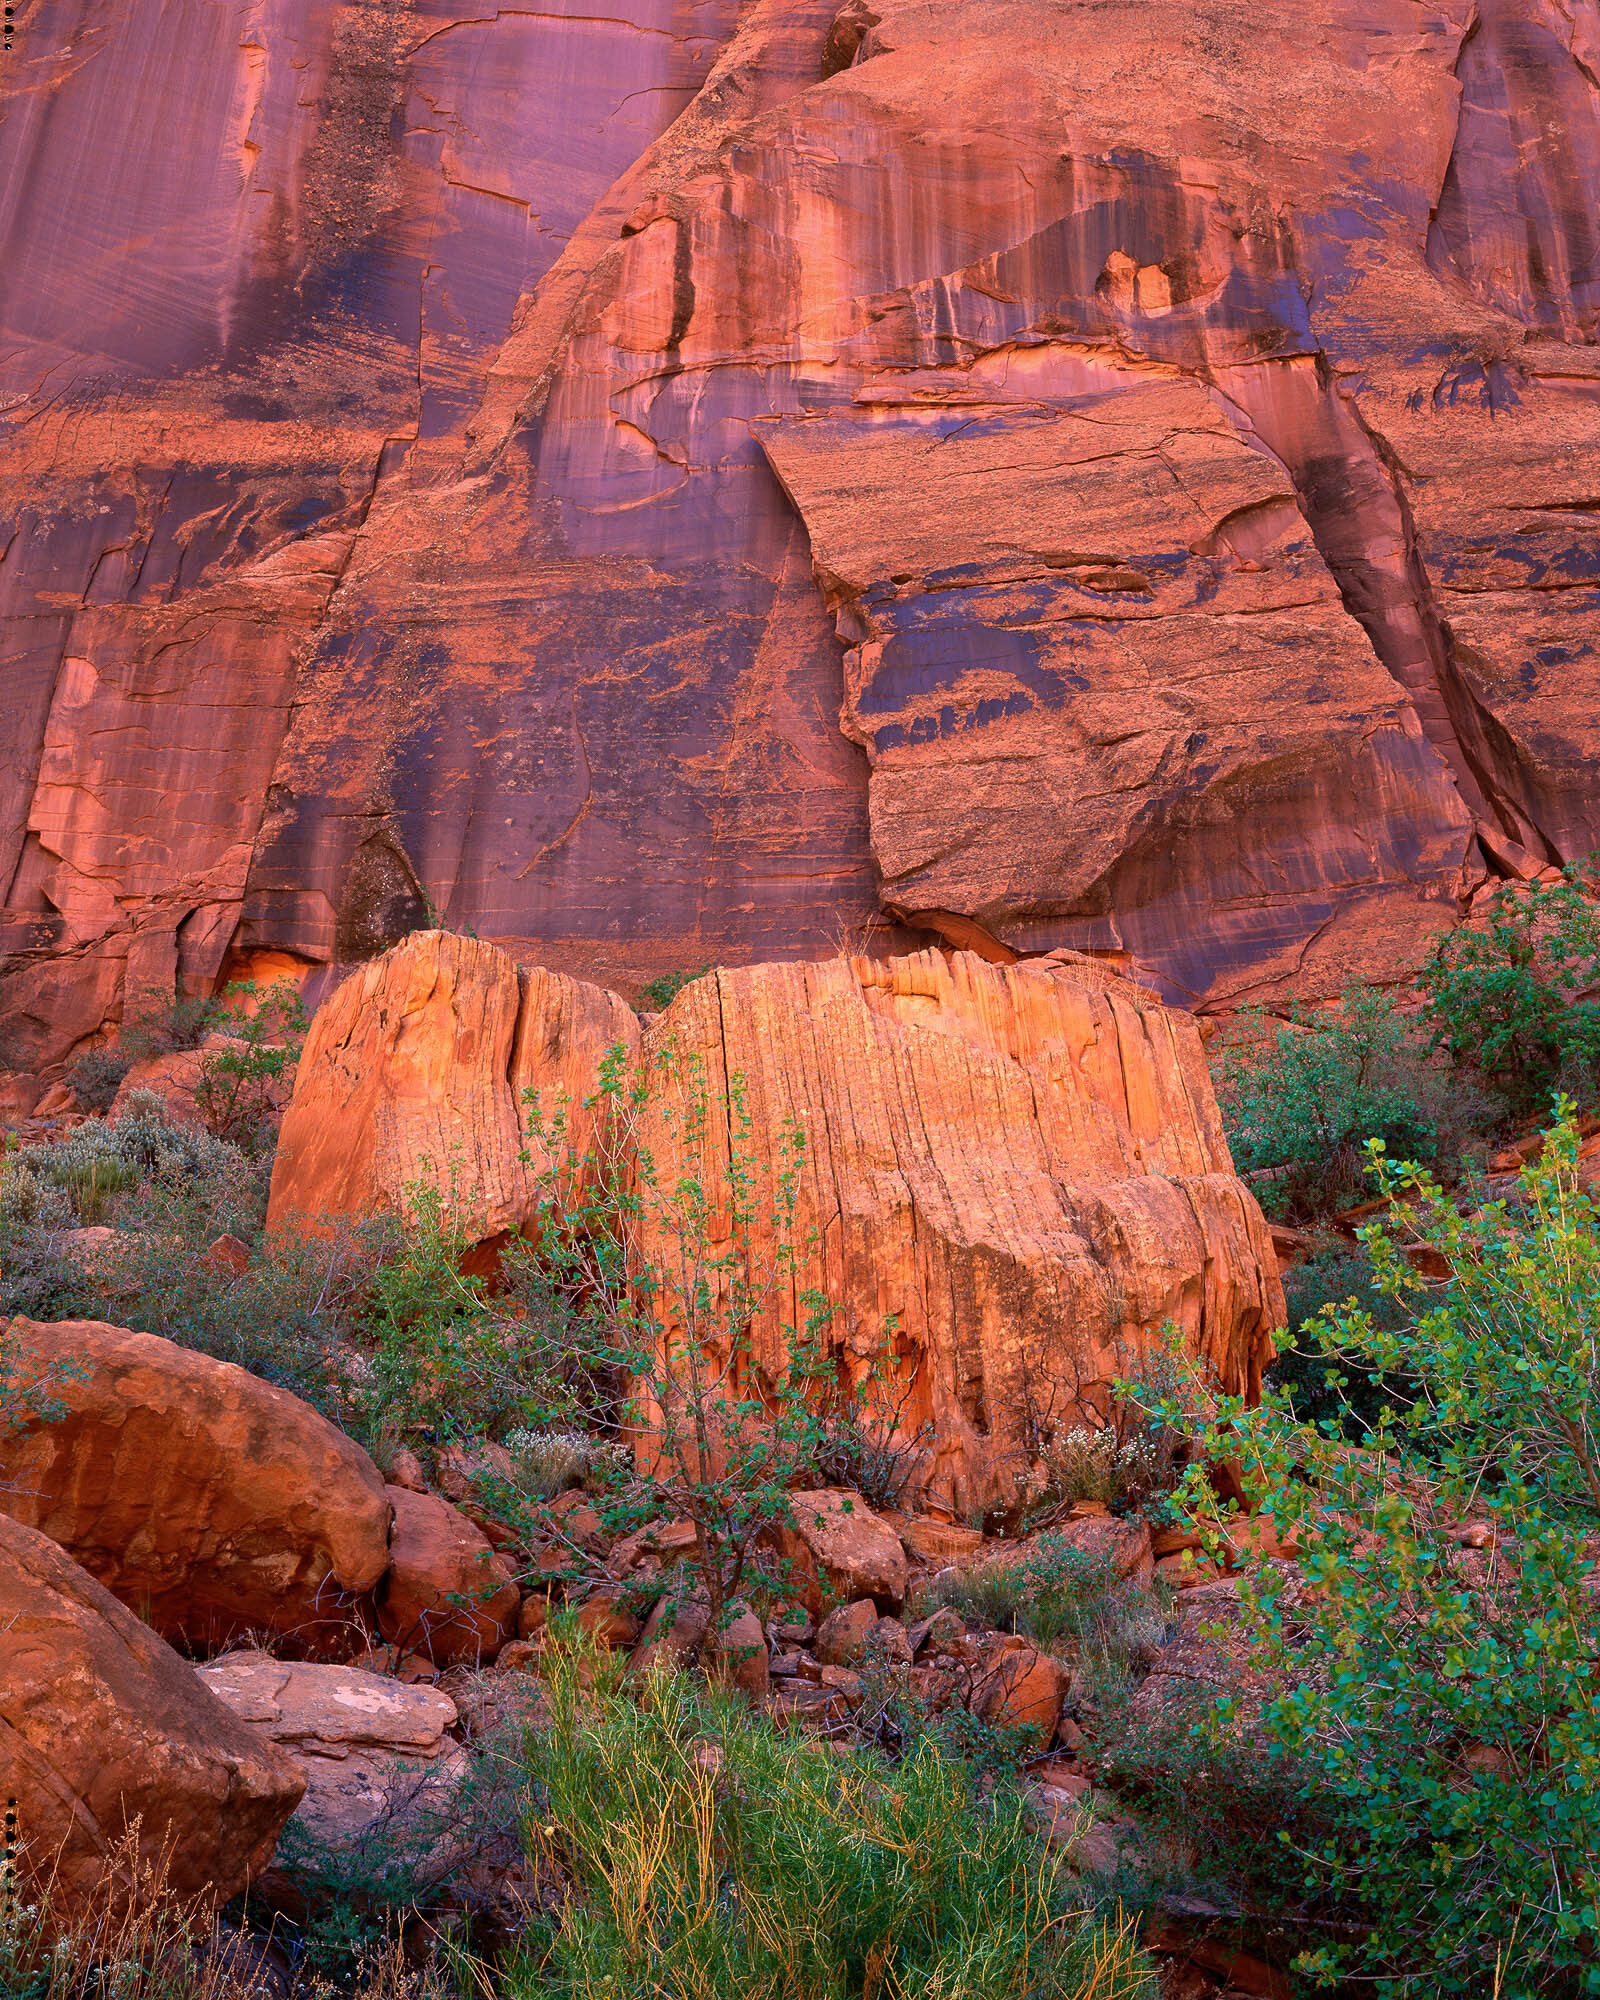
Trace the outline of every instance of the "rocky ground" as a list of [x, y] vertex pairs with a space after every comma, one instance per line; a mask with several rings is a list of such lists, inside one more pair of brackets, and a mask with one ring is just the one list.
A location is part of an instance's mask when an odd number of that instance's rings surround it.
[[[237, 1894], [302, 1924], [373, 1849], [406, 1874], [423, 1929], [464, 1910], [500, 1949], [551, 1893], [498, 1796], [515, 1731], [540, 1725], [550, 1664], [579, 1646], [641, 1686], [653, 1671], [705, 1676], [782, 1730], [900, 1758], [925, 1740], [979, 1760], [995, 1783], [1021, 1779], [1041, 1838], [1092, 1902], [1135, 1892], [1149, 1907], [1170, 1993], [1280, 1991], [1228, 1906], [1171, 1887], [1186, 1860], [1096, 1763], [1097, 1730], [1239, 1677], [1236, 1593], [1193, 1529], [1120, 1502], [1103, 1452], [1071, 1488], [1038, 1482], [999, 1506], [1001, 1456], [940, 1411], [937, 1369], [1002, 1342], [1016, 1307], [939, 1305], [916, 1264], [973, 1231], [958, 1204], [991, 1201], [927, 1111], [983, 1076], [1018, 1169], [1029, 1144], [1059, 1162], [1069, 1144], [1133, 1225], [1148, 1147], [1199, 1168], [1185, 1227], [1224, 1200], [1254, 1207], [1203, 1153], [1215, 1128], [1203, 1071], [1160, 1008], [1099, 970], [1061, 962], [1018, 973], [934, 957], [898, 969], [774, 968], [679, 997], [668, 1017], [687, 1041], [712, 998], [735, 1062], [748, 1054], [761, 1106], [783, 1076], [812, 1078], [811, 1131], [828, 1134], [831, 1183], [859, 1213], [874, 1085], [897, 1117], [884, 1031], [900, 1036], [923, 1107], [921, 1136], [896, 1146], [919, 1227], [898, 1237], [887, 1220], [848, 1249], [835, 1283], [858, 1292], [894, 1273], [927, 1303], [906, 1330], [934, 1377], [931, 1404], [877, 1471], [878, 1495], [812, 1480], [775, 1507], [743, 1595], [713, 1622], [692, 1519], [664, 1512], [619, 1529], [605, 1499], [605, 1458], [582, 1440], [552, 1475], [548, 1439], [369, 1429], [367, 1449], [328, 1415], [376, 1366], [357, 1336], [334, 1338], [301, 1396], [284, 1386], [280, 1351], [250, 1367], [112, 1320], [117, 1303], [146, 1325], [184, 1269], [219, 1298], [256, 1282], [264, 1250], [234, 1234], [153, 1236], [140, 1181], [216, 1171], [201, 1080], [220, 1040], [135, 1065], [103, 1118], [44, 1106], [15, 1132], [9, 1198], [45, 1204], [55, 1160], [75, 1202], [25, 1240], [105, 1316], [12, 1318], [5, 1333], [9, 1407], [0, 1446], [5, 1617], [29, 1642], [6, 1653], [7, 1777], [31, 1851], [60, 1853], [56, 1898], [93, 1904], [127, 1812], [174, 1847], [176, 1890]], [[507, 1084], [589, 1089], [608, 1039], [639, 1048], [641, 1030], [619, 1001], [437, 933], [381, 959], [322, 1011], [298, 1070], [273, 1081], [262, 1110], [275, 1209], [382, 1211], [432, 1140], [467, 1132], [477, 1239], [524, 1220], [533, 1180], [507, 1139]], [[1139, 1075], [1150, 1109], [1086, 1077], [1053, 1126], [1006, 1080], [1016, 1062], [1058, 1066], [1076, 1036], [1101, 1044], [1104, 1075]], [[1193, 1326], [1227, 1354], [1226, 1316], [1277, 1282], [1259, 1214], [1232, 1255], [1263, 1255], [1250, 1282], [1197, 1297]], [[1036, 1215], [1007, 1255], [1046, 1282], [1055, 1252]], [[124, 1193], [100, 1193], [109, 1146], [146, 1147]], [[878, 1064], [829, 1073], [852, 1037], [876, 1032]], [[791, 1054], [771, 1032], [810, 1008], [810, 1044]], [[1194, 1104], [1195, 1138], [1182, 1140], [1167, 1114], [1178, 1101]]]

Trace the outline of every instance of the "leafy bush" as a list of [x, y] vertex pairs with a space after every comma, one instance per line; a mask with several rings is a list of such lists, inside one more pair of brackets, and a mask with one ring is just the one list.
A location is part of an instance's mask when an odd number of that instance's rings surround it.
[[1355, 1442], [1412, 1386], [1405, 1370], [1385, 1372], [1353, 1365], [1348, 1356], [1336, 1367], [1319, 1342], [1304, 1329], [1333, 1301], [1361, 1309], [1387, 1331], [1398, 1331], [1405, 1323], [1404, 1309], [1380, 1290], [1366, 1245], [1330, 1234], [1318, 1241], [1309, 1258], [1284, 1274], [1287, 1326], [1293, 1338], [1279, 1337], [1279, 1353], [1268, 1369], [1268, 1380], [1289, 1395], [1297, 1418], [1320, 1427], [1329, 1422]]
[[195, 1104], [214, 1134], [251, 1147], [259, 1146], [271, 1128], [277, 1091], [303, 1050], [308, 1020], [297, 991], [287, 984], [264, 990], [250, 981], [228, 987], [212, 1018], [212, 1029], [225, 1038], [205, 1050]]
[[1155, 1994], [1153, 1974], [1125, 1924], [1104, 1924], [1066, 1892], [1059, 1862], [1039, 1848], [1022, 1798], [1008, 1785], [980, 1793], [963, 1767], [926, 1747], [893, 1767], [868, 1750], [846, 1755], [801, 1734], [782, 1735], [735, 1702], [699, 1693], [681, 1679], [655, 1673], [631, 1701], [601, 1678], [591, 1695], [582, 1685], [581, 1657], [556, 1658], [549, 1687], [550, 1728], [528, 1742], [535, 1797], [529, 1844], [542, 1878], [565, 1889], [565, 1905], [507, 1983], [515, 2000], [561, 1995], [671, 2000], [846, 2000], [894, 1994], [925, 2000], [1127, 2000]]
[[213, 996], [188, 996], [146, 1009], [123, 1022], [118, 1051], [130, 1064], [197, 1047], [213, 1023], [218, 1003]]
[[362, 1332], [372, 1349], [370, 1373], [351, 1413], [350, 1424], [369, 1447], [383, 1441], [438, 1447], [453, 1439], [500, 1438], [511, 1431], [536, 1427], [566, 1413], [566, 1400], [542, 1372], [546, 1344], [492, 1298], [488, 1281], [462, 1269], [475, 1238], [453, 1173], [445, 1186], [424, 1177], [404, 1190], [405, 1221], [394, 1229], [371, 1274]]
[[[1241, 1592], [1263, 1644], [1292, 1679], [1264, 1710], [1267, 1732], [1305, 1765], [1330, 1810], [1326, 1837], [1302, 1850], [1309, 1889], [1339, 1896], [1358, 1935], [1305, 1954], [1305, 1970], [1328, 1979], [1356, 1971], [1387, 1996], [1501, 1995], [1504, 2000], [1600, 1991], [1600, 1705], [1594, 1678], [1596, 1559], [1600, 1515], [1600, 1215], [1576, 1174], [1577, 1127], [1569, 1102], [1540, 1159], [1522, 1171], [1518, 1199], [1462, 1215], [1423, 1168], [1374, 1158], [1392, 1214], [1364, 1231], [1380, 1291], [1404, 1309], [1397, 1331], [1357, 1307], [1332, 1307], [1317, 1327], [1325, 1351], [1370, 1370], [1408, 1372], [1415, 1391], [1383, 1416], [1364, 1450], [1297, 1421], [1283, 1396], [1270, 1393], [1256, 1411], [1221, 1397], [1199, 1443], [1211, 1455], [1236, 1460], [1280, 1531], [1294, 1525], [1302, 1543], [1303, 1587], [1279, 1565], [1258, 1564]], [[1430, 1247], [1449, 1275], [1426, 1281], [1401, 1251], [1407, 1236]], [[1212, 1502], [1197, 1470], [1185, 1497], [1197, 1511]]]
[[197, 1252], [223, 1232], [246, 1238], [258, 1233], [265, 1202], [265, 1176], [259, 1164], [204, 1132], [173, 1127], [160, 1100], [137, 1092], [125, 1113], [113, 1123], [89, 1123], [51, 1142], [11, 1149], [0, 1156], [0, 1309], [44, 1320], [85, 1315], [126, 1319], [124, 1292], [108, 1289], [117, 1255], [105, 1257], [97, 1275], [65, 1251], [66, 1238], [78, 1228], [109, 1222], [128, 1232], [117, 1240], [120, 1253], [141, 1261], [147, 1252], [138, 1232], [152, 1232], [165, 1238], [151, 1269], [152, 1307], [179, 1271], [188, 1246]]
[[1324, 1883], [1308, 1884], [1302, 1854], [1325, 1843], [1330, 1831], [1329, 1803], [1305, 1763], [1257, 1727], [1240, 1727], [1237, 1718], [1219, 1715], [1215, 1693], [1195, 1688], [1144, 1707], [1131, 1690], [1100, 1691], [1080, 1713], [1087, 1739], [1081, 1758], [1085, 1770], [1137, 1814], [1142, 1836], [1138, 1867], [1118, 1874], [1128, 1903], [1159, 1921], [1174, 1907], [1214, 1911], [1214, 1937], [1278, 1968], [1288, 1965], [1305, 1947], [1306, 1939], [1339, 1925], [1345, 1914]]
[[129, 1059], [110, 1049], [102, 1048], [89, 1051], [70, 1066], [67, 1079], [75, 1101], [81, 1110], [91, 1113], [105, 1113], [111, 1108], [123, 1079], [132, 1065]]
[[905, 1438], [901, 1420], [908, 1391], [897, 1395], [885, 1386], [880, 1370], [847, 1391], [834, 1384], [819, 1383], [816, 1391], [818, 1416], [817, 1439], [808, 1476], [820, 1484], [850, 1488], [875, 1510], [900, 1510], [921, 1475], [926, 1457], [927, 1435]]
[[248, 1239], [259, 1235], [266, 1206], [266, 1173], [239, 1149], [203, 1130], [174, 1124], [160, 1098], [149, 1092], [134, 1092], [123, 1114], [113, 1122], [87, 1123], [45, 1145], [26, 1148], [11, 1156], [6, 1174], [26, 1175], [39, 1187], [57, 1190], [65, 1196], [72, 1215], [84, 1226], [108, 1220], [138, 1224], [147, 1189], [158, 1207], [177, 1194], [197, 1209], [199, 1227]]
[[1435, 1159], [1446, 1118], [1437, 1081], [1429, 1076], [1413, 1031], [1387, 995], [1352, 985], [1337, 1006], [1297, 1015], [1268, 1033], [1264, 1016], [1246, 1012], [1243, 1036], [1223, 1053], [1217, 1090], [1236, 1166], [1252, 1183], [1267, 1213], [1291, 1221], [1316, 1220], [1361, 1198], [1365, 1171], [1363, 1147], [1374, 1136], [1419, 1158]]
[[1556, 1085], [1593, 1090], [1600, 1058], [1600, 1005], [1582, 994], [1600, 975], [1600, 911], [1591, 899], [1592, 874], [1588, 864], [1568, 870], [1566, 879], [1556, 884], [1506, 885], [1493, 899], [1486, 918], [1442, 934], [1418, 977], [1424, 1000], [1422, 1015], [1436, 1046], [1501, 1100], [1513, 1119], [1544, 1106]]
[[381, 1222], [359, 1226], [327, 1239], [277, 1231], [238, 1273], [203, 1254], [211, 1239], [204, 1218], [176, 1195], [159, 1209], [153, 1199], [144, 1212], [144, 1227], [123, 1234], [111, 1272], [117, 1289], [102, 1312], [120, 1323], [239, 1366], [296, 1395], [348, 1430], [359, 1430], [362, 1386], [351, 1374], [350, 1356], [365, 1324], [373, 1273], [388, 1250], [388, 1234]]
[[[704, 1591], [713, 1634], [721, 1630], [739, 1596], [781, 1596], [783, 1570], [770, 1550], [774, 1531], [792, 1522], [791, 1489], [802, 1484], [825, 1448], [834, 1369], [821, 1348], [830, 1309], [820, 1293], [801, 1286], [795, 1237], [804, 1136], [796, 1127], [777, 1134], [773, 1162], [756, 1159], [741, 1078], [730, 1078], [727, 1102], [729, 1144], [717, 1181], [709, 1187], [690, 1171], [669, 1182], [637, 1131], [647, 1103], [658, 1121], [681, 1131], [691, 1152], [711, 1113], [699, 1060], [664, 1050], [652, 1068], [631, 1072], [621, 1044], [608, 1053], [592, 1105], [603, 1141], [582, 1160], [568, 1156], [565, 1106], [545, 1125], [536, 1097], [527, 1106], [543, 1158], [560, 1163], [542, 1178], [533, 1248], [510, 1258], [526, 1316], [518, 1331], [523, 1364], [564, 1389], [608, 1441], [631, 1446], [627, 1468], [597, 1503], [604, 1525], [618, 1532], [661, 1517], [691, 1520], [697, 1540], [682, 1562], [689, 1588]], [[793, 1296], [804, 1319], [776, 1324], [774, 1346], [788, 1358], [780, 1374], [760, 1365], [753, 1329]]]
[[713, 968], [708, 964], [696, 968], [675, 970], [659, 975], [642, 988], [637, 999], [637, 1010], [647, 1013], [664, 1010], [676, 995], [688, 985], [710, 972]]

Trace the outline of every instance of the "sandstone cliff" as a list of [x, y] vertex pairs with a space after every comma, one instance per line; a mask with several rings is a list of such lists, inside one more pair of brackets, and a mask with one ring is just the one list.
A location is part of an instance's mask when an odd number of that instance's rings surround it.
[[612, 11], [469, 9], [427, 0], [31, 0], [0, 82], [0, 877], [10, 1066], [55, 1062], [117, 1015], [272, 950], [312, 967], [369, 956], [437, 908], [550, 964], [625, 983], [669, 966], [818, 953], [870, 919], [1035, 951], [1064, 946], [1131, 953], [1168, 994], [1193, 1001], [1400, 968], [1487, 868], [1525, 874], [1600, 840], [1594, 687], [1600, 29], [1552, 0], [829, 0], [622, 0]]

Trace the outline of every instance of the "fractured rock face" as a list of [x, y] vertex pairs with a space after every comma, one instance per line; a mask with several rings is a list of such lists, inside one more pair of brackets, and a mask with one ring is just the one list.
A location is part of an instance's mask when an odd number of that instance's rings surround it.
[[142, 1863], [166, 1858], [168, 1886], [181, 1897], [209, 1893], [226, 1902], [261, 1872], [306, 1783], [292, 1759], [224, 1705], [168, 1646], [45, 1535], [0, 1515], [0, 1796], [18, 1802], [24, 1881], [50, 1882], [57, 1916], [100, 1917], [128, 1883], [126, 1841], [137, 1820]]
[[1044, 950], [1068, 940], [1126, 948], [1191, 997], [1207, 994], [1219, 963], [1247, 964], [1303, 936], [1304, 898], [1314, 890], [1331, 907], [1381, 895], [1421, 871], [1441, 882], [1460, 869], [1470, 821], [1404, 693], [1378, 662], [1317, 549], [1284, 467], [1251, 448], [1197, 382], [1039, 348], [967, 370], [948, 400], [865, 407], [763, 426], [768, 455], [809, 523], [815, 558], [847, 638], [844, 725], [872, 762], [871, 821], [886, 901], [915, 921], [965, 912], [1014, 949]]
[[1488, 865], [1517, 872], [1597, 845], [1595, 592], [1597, 39], [1589, 10], [1542, 0], [962, 0], [621, 2], [603, 17], [404, 0], [38, 0], [0, 90], [0, 866], [8, 1032], [31, 1074], [142, 1000], [210, 983], [236, 955], [272, 950], [317, 968], [369, 957], [438, 910], [566, 969], [624, 983], [669, 968], [819, 951], [884, 906], [952, 935], [971, 923], [1017, 948], [1125, 949], [1171, 994], [1206, 998], [1402, 971]]
[[521, 969], [503, 951], [475, 940], [433, 930], [419, 933], [348, 979], [315, 1015], [274, 1161], [268, 1224], [407, 1210], [419, 1184], [457, 1189], [476, 1241], [489, 1240], [527, 1221], [547, 1154], [540, 1137], [565, 1107], [568, 1145], [582, 1155], [601, 1137], [584, 1108], [610, 1049], [637, 1050], [640, 1026], [629, 1008], [611, 993], [538, 967]]
[[[684, 991], [645, 1039], [657, 1080], [637, 1136], [665, 1185], [692, 1174], [713, 1199], [713, 1256], [728, 1222], [727, 1149], [748, 1146], [758, 1173], [780, 1169], [780, 1134], [796, 1125], [806, 1134], [794, 1228], [796, 1268], [759, 1307], [752, 1334], [756, 1368], [775, 1381], [787, 1365], [788, 1329], [805, 1326], [808, 1288], [835, 1307], [825, 1335], [848, 1379], [865, 1383], [908, 1447], [927, 1431], [929, 1490], [959, 1515], [1013, 1501], [1030, 1468], [1041, 1424], [1082, 1421], [1171, 1324], [1228, 1390], [1255, 1393], [1284, 1310], [1269, 1230], [1254, 1199], [1234, 1175], [1194, 1022], [1088, 960], [1050, 958], [1004, 967], [930, 952], [878, 963], [857, 959], [720, 972]], [[743, 1076], [750, 1138], [731, 1137], [726, 1105], [731, 1078]], [[703, 1091], [709, 1114], [699, 1126], [682, 1112]], [[770, 1242], [751, 1247], [761, 1271], [776, 1267]]]
[[205, 1650], [241, 1631], [271, 1630], [305, 1651], [352, 1650], [362, 1643], [355, 1613], [388, 1566], [389, 1508], [380, 1474], [362, 1449], [302, 1401], [241, 1369], [147, 1334], [83, 1320], [41, 1324], [18, 1318], [5, 1328], [28, 1375], [49, 1384], [49, 1406], [0, 1432], [0, 1511], [56, 1541], [108, 1589], [172, 1642]]

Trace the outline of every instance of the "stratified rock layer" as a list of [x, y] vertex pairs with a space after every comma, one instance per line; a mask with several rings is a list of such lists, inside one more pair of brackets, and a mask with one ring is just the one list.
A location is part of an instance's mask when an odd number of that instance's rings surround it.
[[131, 1883], [129, 1837], [137, 1829], [139, 1863], [164, 1868], [166, 1884], [175, 1894], [229, 1900], [262, 1870], [306, 1783], [291, 1757], [232, 1713], [163, 1641], [43, 1534], [0, 1515], [0, 1797], [16, 1803], [23, 1846], [21, 1901], [34, 1907], [47, 1884], [56, 1921], [105, 1921]]
[[882, 912], [954, 939], [1130, 952], [1165, 993], [1202, 1000], [1403, 970], [1487, 868], [1522, 875], [1600, 844], [1594, 460], [1600, 441], [1600, 89], [1594, 10], [1543, 0], [1017, 0], [623, 0], [609, 13], [467, 9], [437, 0], [35, 0], [0, 77], [0, 889], [10, 1067], [35, 1073], [118, 1018], [268, 950], [313, 967], [365, 958], [438, 910], [559, 967], [622, 983], [669, 968], [815, 954]]

